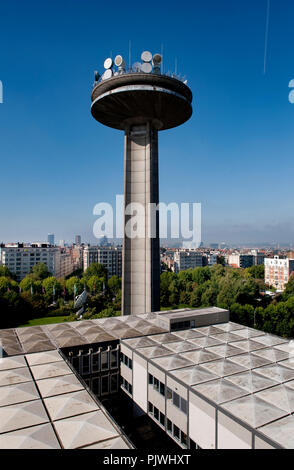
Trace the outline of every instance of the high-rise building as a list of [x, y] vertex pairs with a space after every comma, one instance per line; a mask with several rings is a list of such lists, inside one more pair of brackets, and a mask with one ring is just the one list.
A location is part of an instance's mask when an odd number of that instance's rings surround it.
[[105, 71], [101, 78], [96, 72], [94, 86], [91, 97], [92, 101], [91, 111], [94, 118], [99, 122], [107, 126], [124, 131], [125, 136], [124, 177], [124, 228], [132, 216], [126, 209], [132, 203], [139, 204], [142, 209], [140, 219], [140, 236], [135, 237], [124, 234], [123, 247], [123, 269], [122, 314], [126, 315], [159, 310], [160, 306], [160, 259], [159, 236], [159, 212], [150, 210], [150, 204], [159, 205], [158, 168], [158, 131], [174, 128], [186, 122], [192, 116], [192, 94], [186, 83], [178, 78], [165, 75], [161, 72], [161, 63], [162, 57], [158, 54], [153, 55], [148, 51], [144, 51], [141, 56], [142, 64], [136, 63], [131, 71], [126, 71], [125, 62], [120, 55], [116, 56], [114, 62], [118, 69], [114, 71], [114, 65], [111, 58], [106, 59], [104, 63]]
[[78, 246], [82, 245], [81, 244], [81, 236], [80, 235], [76, 235], [75, 238], [75, 244]]
[[89, 245], [84, 247], [83, 254], [83, 267], [84, 271], [93, 263], [98, 263], [103, 265], [107, 269], [109, 277], [116, 275], [121, 278], [122, 274], [122, 247], [118, 246], [116, 247], [112, 247], [90, 246]]
[[55, 237], [53, 233], [49, 234], [48, 234], [47, 238], [47, 242], [51, 245], [54, 246], [55, 242]]
[[275, 287], [279, 291], [283, 291], [290, 277], [294, 270], [294, 259], [290, 259], [288, 258], [284, 259], [280, 259], [278, 255], [273, 258], [267, 258], [264, 260], [265, 268], [265, 282], [267, 285]]

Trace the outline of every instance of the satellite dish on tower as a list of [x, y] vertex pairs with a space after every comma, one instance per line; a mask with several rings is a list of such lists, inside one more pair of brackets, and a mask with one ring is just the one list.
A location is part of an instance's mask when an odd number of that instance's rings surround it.
[[108, 79], [112, 77], [113, 73], [111, 69], [107, 69], [107, 71], [106, 69], [101, 78], [103, 80], [104, 80]]
[[151, 63], [147, 62], [144, 62], [141, 66], [141, 71], [145, 73], [151, 73], [152, 71], [152, 67]]
[[114, 62], [116, 66], [117, 66], [120, 73], [124, 72], [125, 71], [125, 67], [126, 65], [124, 60], [122, 56], [121, 55], [117, 55], [115, 58]]
[[152, 56], [151, 52], [147, 51], [143, 51], [145, 52], [142, 52], [141, 56], [141, 60], [144, 62], [151, 62], [152, 58]]
[[104, 67], [106, 70], [111, 68], [113, 66], [113, 62], [111, 58], [107, 58], [104, 62]]

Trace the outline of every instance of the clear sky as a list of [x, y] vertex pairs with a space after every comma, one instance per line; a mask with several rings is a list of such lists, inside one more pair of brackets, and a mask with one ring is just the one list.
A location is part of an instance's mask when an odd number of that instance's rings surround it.
[[142, 2], [138, 1], [54, 0], [48, 1], [16, 0], [0, 3], [0, 79], [3, 83], [4, 101], [0, 106], [1, 206], [0, 241], [46, 240], [48, 232], [55, 232], [55, 239], [73, 240], [75, 234], [81, 234], [83, 241], [93, 241], [94, 205], [103, 201], [112, 203], [123, 190], [123, 133], [100, 125], [92, 117], [90, 111], [90, 96], [94, 70], [102, 71], [105, 57], [122, 53], [128, 63], [129, 39], [132, 44], [132, 62], [138, 60], [142, 51], [160, 52], [163, 43], [165, 71], [174, 70], [177, 57], [177, 71], [186, 76], [193, 93], [193, 115], [189, 122], [178, 128], [160, 133], [159, 143], [160, 167], [160, 200], [164, 202], [202, 202], [202, 229], [204, 241], [253, 242], [294, 242], [293, 191], [294, 121], [294, 105], [289, 103], [289, 81], [294, 78], [294, 0], [270, 0], [265, 74], [264, 69], [267, 0], [156, 1]]

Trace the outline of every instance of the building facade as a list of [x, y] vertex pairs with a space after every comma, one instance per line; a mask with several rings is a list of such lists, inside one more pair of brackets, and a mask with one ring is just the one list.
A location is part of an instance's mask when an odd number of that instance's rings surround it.
[[203, 265], [203, 255], [200, 253], [195, 251], [189, 250], [179, 250], [175, 252], [174, 257], [174, 272], [177, 273], [183, 270], [192, 269], [196, 267], [202, 267]]
[[6, 244], [0, 246], [0, 264], [7, 267], [11, 273], [15, 275], [18, 282], [31, 272], [34, 266], [39, 263], [44, 263], [47, 267], [49, 272], [54, 276], [58, 278], [67, 276], [73, 272], [73, 262], [72, 260], [71, 253], [46, 243], [35, 243], [31, 244], [18, 243], [14, 244]]
[[84, 271], [93, 263], [98, 263], [103, 265], [108, 271], [108, 276], [111, 277], [115, 275], [121, 278], [122, 274], [122, 247], [118, 246], [116, 247], [112, 247], [90, 246], [89, 245], [84, 247], [83, 254], [83, 267]]
[[268, 258], [264, 260], [265, 266], [265, 282], [267, 285], [275, 287], [279, 291], [283, 291], [291, 275], [294, 270], [294, 259], [290, 259], [288, 258], [284, 259], [280, 259], [278, 255], [273, 258]]

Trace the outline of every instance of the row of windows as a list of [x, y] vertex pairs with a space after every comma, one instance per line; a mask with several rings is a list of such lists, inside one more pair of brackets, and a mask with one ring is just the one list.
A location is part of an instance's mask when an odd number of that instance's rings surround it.
[[149, 414], [153, 416], [155, 420], [159, 422], [164, 428], [166, 424], [166, 429], [169, 434], [170, 434], [178, 441], [184, 446], [187, 447], [187, 436], [179, 427], [174, 424], [167, 418], [165, 416], [159, 409], [150, 402], [148, 402], [148, 410]]
[[104, 371], [111, 369], [115, 369], [119, 367], [119, 363], [118, 348], [113, 350], [92, 352], [92, 350], [85, 354], [80, 353], [74, 356], [71, 352], [69, 355], [69, 360], [77, 372], [82, 376], [97, 372]]
[[171, 324], [171, 331], [180, 330], [186, 329], [195, 328], [195, 320], [186, 320], [188, 321], [175, 322]]
[[165, 385], [160, 381], [152, 375], [150, 373], [149, 376], [149, 385], [152, 385], [154, 389], [160, 393], [161, 395], [165, 396]]
[[187, 435], [177, 426], [173, 423], [167, 417], [166, 429], [167, 427], [167, 433], [171, 434], [175, 439], [176, 440], [180, 442], [183, 446], [187, 447]]
[[122, 377], [121, 378], [121, 384], [122, 388], [124, 388], [128, 393], [132, 395], [132, 386], [127, 380]]
[[118, 371], [117, 373], [104, 375], [100, 376], [94, 376], [90, 378], [85, 380], [85, 382], [95, 395], [99, 397], [105, 395], [116, 393], [118, 392], [119, 384], [119, 376]]
[[173, 405], [180, 409], [183, 413], [187, 414], [187, 400], [186, 400], [166, 386], [160, 381], [157, 378], [150, 374], [148, 374], [148, 379], [149, 385], [152, 385], [154, 389], [158, 392], [163, 396], [166, 396], [167, 400], [172, 400]]
[[132, 370], [132, 359], [125, 355], [126, 354], [121, 353], [121, 362], [126, 365], [126, 366]]
[[161, 425], [165, 427], [165, 415], [161, 412], [159, 411], [157, 407], [156, 407], [150, 402], [148, 402], [148, 411]]

